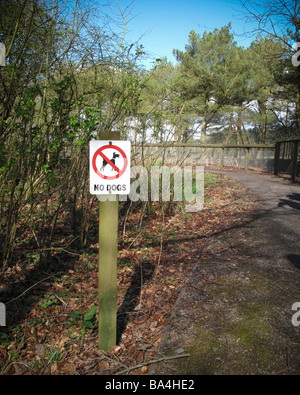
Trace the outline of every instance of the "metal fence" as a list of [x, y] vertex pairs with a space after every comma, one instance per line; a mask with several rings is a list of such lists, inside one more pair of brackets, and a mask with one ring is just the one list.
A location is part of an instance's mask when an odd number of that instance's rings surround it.
[[279, 141], [278, 140], [275, 147], [274, 162], [274, 174], [277, 175], [282, 172], [291, 174], [292, 179], [294, 182], [300, 171], [299, 154], [299, 147], [300, 137], [297, 138], [291, 138]]

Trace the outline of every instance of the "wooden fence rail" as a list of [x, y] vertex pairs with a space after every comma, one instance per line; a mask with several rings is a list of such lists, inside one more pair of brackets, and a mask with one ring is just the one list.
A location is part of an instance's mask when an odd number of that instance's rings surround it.
[[278, 176], [280, 169], [280, 160], [290, 160], [287, 170], [291, 175], [292, 180], [295, 181], [297, 175], [298, 155], [300, 141], [300, 137], [296, 137], [278, 141], [273, 144], [247, 144], [243, 145], [233, 144], [217, 144], [209, 143], [205, 144], [197, 143], [164, 142], [158, 143], [132, 143], [133, 147], [141, 147], [149, 148], [154, 147], [170, 148], [174, 147], [205, 148], [212, 148], [220, 150], [220, 165], [223, 166], [224, 162], [224, 149], [244, 149], [245, 151], [244, 170], [248, 171], [249, 161], [249, 153], [250, 149], [274, 149], [274, 174]]
[[161, 143], [132, 143], [132, 147], [156, 148], [176, 148], [180, 147], [195, 148], [211, 148], [220, 150], [220, 161], [219, 165], [223, 167], [224, 163], [224, 153], [225, 149], [244, 149], [245, 151], [244, 170], [247, 171], [249, 164], [249, 153], [250, 149], [275, 149], [276, 144], [247, 144], [243, 145], [237, 144], [218, 144], [208, 143], [204, 144], [198, 143], [190, 143], [168, 142], [163, 142]]
[[172, 147], [186, 147], [213, 148], [223, 148], [227, 149], [234, 148], [238, 148], [242, 149], [246, 148], [250, 149], [251, 148], [275, 148], [275, 144], [247, 144], [243, 145], [237, 144], [233, 145], [233, 144], [228, 145], [222, 144], [213, 144], [208, 143], [204, 144], [196, 143], [186, 143], [168, 142], [165, 142], [161, 143], [132, 143], [132, 146], [154, 147], [163, 147], [167, 148]]

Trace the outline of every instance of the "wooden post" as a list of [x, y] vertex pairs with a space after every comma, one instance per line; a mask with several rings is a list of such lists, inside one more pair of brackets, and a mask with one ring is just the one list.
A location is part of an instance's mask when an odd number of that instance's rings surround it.
[[298, 150], [298, 141], [296, 140], [293, 145], [292, 160], [292, 170], [291, 177], [292, 175], [292, 180], [295, 181], [297, 173], [297, 168]]
[[249, 148], [245, 148], [245, 157], [244, 170], [247, 171], [248, 171], [249, 159]]
[[221, 148], [220, 149], [220, 161], [219, 165], [222, 167], [224, 167], [224, 147], [223, 147]]
[[118, 243], [118, 196], [116, 196], [116, 201], [100, 201], [99, 204], [99, 348], [105, 351], [109, 351], [112, 347], [116, 345], [117, 321], [117, 265]]
[[277, 142], [275, 147], [274, 164], [274, 175], [278, 175], [279, 171], [280, 152], [281, 143], [279, 142]]
[[[112, 347], [116, 345], [117, 333], [117, 264], [118, 248], [119, 196], [113, 201], [108, 200], [108, 195], [103, 195], [103, 202], [100, 196], [99, 207], [99, 252], [98, 285], [99, 289], [98, 293], [99, 303], [99, 325], [98, 329], [99, 349], [109, 351]], [[108, 133], [100, 135], [102, 140], [120, 140], [120, 132], [108, 132]]]

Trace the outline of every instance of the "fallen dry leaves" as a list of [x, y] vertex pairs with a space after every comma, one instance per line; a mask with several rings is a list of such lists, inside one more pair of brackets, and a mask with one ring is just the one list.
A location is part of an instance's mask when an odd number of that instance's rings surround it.
[[[147, 216], [141, 222], [140, 211], [132, 212], [127, 220], [124, 241], [119, 250], [118, 269], [118, 344], [109, 352], [100, 351], [97, 346], [97, 310], [87, 326], [83, 316], [97, 304], [98, 275], [97, 270], [97, 240], [90, 244], [90, 249], [72, 259], [72, 265], [68, 269], [68, 262], [59, 262], [60, 271], [53, 274], [47, 280], [38, 282], [30, 291], [9, 304], [11, 297], [7, 295], [5, 301], [10, 315], [18, 317], [22, 309], [21, 317], [10, 326], [0, 332], [0, 368], [3, 374], [81, 374], [102, 375], [123, 373], [146, 374], [158, 351], [158, 347], [171, 316], [172, 309], [186, 279], [197, 262], [202, 261], [204, 265], [207, 254], [211, 245], [216, 253], [220, 252], [214, 240], [220, 232], [240, 222], [251, 206], [251, 202], [238, 184], [224, 176], [218, 175], [218, 184], [206, 189], [206, 208], [200, 213], [188, 214], [181, 212], [171, 215], [163, 215], [159, 205], [154, 215]], [[23, 281], [26, 289], [29, 276], [34, 267], [26, 267], [26, 275], [17, 264], [4, 279], [10, 284]], [[53, 254], [53, 260], [63, 259], [58, 255]], [[97, 235], [97, 222], [93, 230]], [[66, 253], [66, 260], [71, 259]]]

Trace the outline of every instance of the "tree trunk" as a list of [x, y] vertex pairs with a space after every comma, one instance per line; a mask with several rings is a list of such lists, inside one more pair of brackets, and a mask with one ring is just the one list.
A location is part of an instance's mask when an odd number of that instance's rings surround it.
[[201, 131], [201, 143], [204, 144], [206, 143], [206, 133], [207, 123], [207, 119], [206, 114], [204, 114], [202, 122]]
[[265, 144], [266, 139], [267, 123], [267, 98], [261, 99], [263, 100], [258, 99], [259, 109], [260, 118], [259, 123], [259, 143]]

